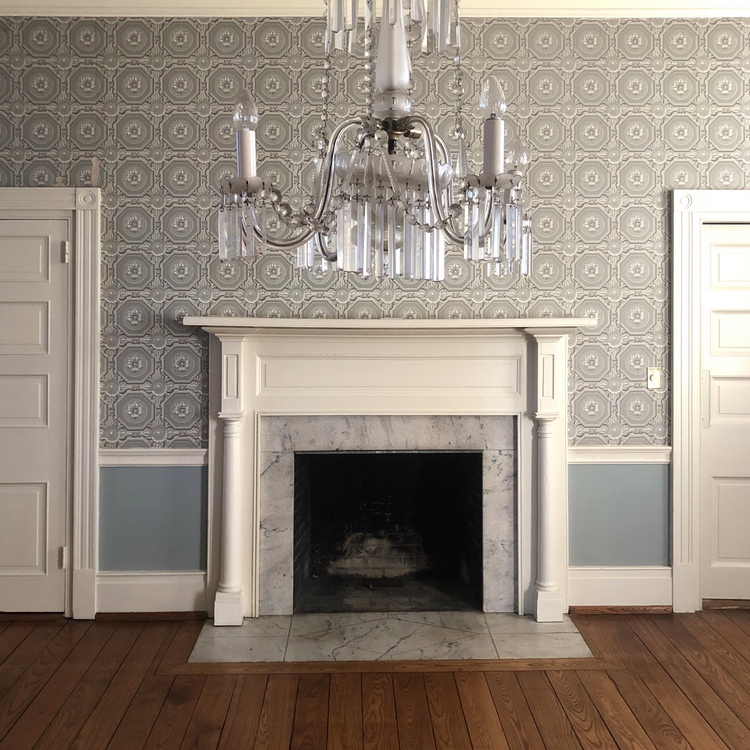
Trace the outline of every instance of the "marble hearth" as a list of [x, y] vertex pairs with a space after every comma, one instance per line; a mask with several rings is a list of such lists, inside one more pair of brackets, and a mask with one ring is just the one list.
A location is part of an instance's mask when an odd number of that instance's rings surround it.
[[480, 447], [484, 453], [484, 611], [531, 613], [540, 621], [560, 621], [567, 610], [567, 492], [566, 419], [567, 335], [593, 322], [587, 319], [450, 320], [312, 320], [185, 318], [185, 325], [200, 326], [211, 333], [210, 384], [211, 425], [209, 451], [210, 477], [208, 596], [216, 625], [240, 625], [245, 617], [293, 614], [293, 458], [295, 450], [449, 450], [454, 442], [462, 449]]

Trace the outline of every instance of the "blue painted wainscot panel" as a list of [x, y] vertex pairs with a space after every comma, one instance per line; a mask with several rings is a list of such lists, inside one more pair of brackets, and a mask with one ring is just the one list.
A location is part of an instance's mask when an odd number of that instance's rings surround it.
[[164, 466], [130, 467], [104, 467], [100, 469], [99, 534], [99, 569], [105, 571], [137, 571], [206, 570], [207, 512], [207, 466]]
[[569, 486], [570, 566], [670, 566], [670, 521], [669, 466], [665, 464], [571, 464], [569, 468]]

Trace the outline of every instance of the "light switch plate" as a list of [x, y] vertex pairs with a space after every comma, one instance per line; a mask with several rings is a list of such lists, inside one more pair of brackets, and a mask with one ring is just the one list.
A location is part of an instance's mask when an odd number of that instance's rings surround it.
[[660, 389], [662, 384], [662, 369], [659, 367], [647, 367], [647, 389]]

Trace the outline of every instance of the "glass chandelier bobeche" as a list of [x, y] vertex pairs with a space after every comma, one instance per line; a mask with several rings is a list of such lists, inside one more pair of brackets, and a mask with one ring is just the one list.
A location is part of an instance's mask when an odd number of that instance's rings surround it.
[[[243, 93], [233, 114], [237, 140], [237, 176], [222, 182], [218, 225], [220, 258], [255, 256], [264, 249], [295, 250], [300, 268], [331, 267], [367, 276], [438, 280], [444, 279], [446, 241], [463, 247], [466, 259], [483, 262], [489, 274], [530, 274], [532, 250], [531, 219], [521, 206], [521, 185], [528, 161], [527, 151], [518, 141], [505, 148], [505, 96], [495, 76], [489, 76], [483, 83], [479, 104], [483, 125], [483, 168], [480, 175], [469, 174], [462, 105], [461, 32], [457, 0], [410, 0], [383, 0], [374, 76], [371, 58], [375, 17], [374, 0], [365, 0], [363, 20], [359, 18], [358, 0], [328, 0], [326, 39], [326, 86], [317, 143], [316, 170], [312, 194], [307, 204], [295, 211], [274, 186], [266, 183], [257, 175], [255, 132], [258, 122], [257, 106], [248, 91]], [[455, 98], [453, 136], [457, 155], [454, 168], [448, 146], [424, 117], [414, 113], [411, 95], [411, 60], [407, 27], [421, 34], [421, 50], [452, 53], [454, 70], [451, 93]], [[351, 52], [362, 27], [367, 112], [342, 122], [329, 133], [327, 92], [333, 53]], [[286, 238], [271, 237], [268, 229], [274, 216], [288, 228]]]

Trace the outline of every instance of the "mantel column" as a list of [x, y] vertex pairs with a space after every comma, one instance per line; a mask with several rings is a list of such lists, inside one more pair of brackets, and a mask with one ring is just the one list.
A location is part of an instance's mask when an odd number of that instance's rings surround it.
[[243, 535], [242, 430], [245, 415], [242, 406], [242, 390], [241, 386], [243, 347], [242, 336], [221, 336], [222, 406], [219, 417], [223, 422], [223, 472], [220, 571], [214, 606], [214, 624], [220, 626], [242, 625], [244, 615], [242, 562], [243, 564]]
[[537, 622], [559, 622], [567, 610], [567, 576], [568, 542], [566, 417], [567, 411], [567, 331], [554, 331], [535, 329], [526, 329], [536, 342], [536, 371], [535, 418], [537, 422], [537, 458], [538, 474], [537, 497], [537, 571], [534, 600], [535, 615]]

